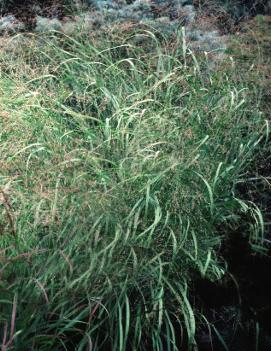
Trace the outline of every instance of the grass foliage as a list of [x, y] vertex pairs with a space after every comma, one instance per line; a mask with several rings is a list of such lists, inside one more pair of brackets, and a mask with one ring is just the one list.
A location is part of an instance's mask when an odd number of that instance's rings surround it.
[[0, 321], [3, 350], [143, 350], [178, 350], [181, 344], [180, 334], [194, 346], [197, 315], [189, 295], [194, 273], [215, 281], [223, 276], [227, 266], [216, 254], [225, 228], [239, 228], [241, 220], [246, 219], [245, 231], [253, 244], [260, 243], [263, 227], [261, 215], [256, 206], [237, 197], [235, 186], [245, 173], [259, 146], [267, 141], [268, 126], [256, 105], [251, 103], [245, 83], [236, 79], [236, 66], [228, 70], [209, 73], [204, 59], [198, 59], [187, 49], [184, 36], [178, 35], [173, 48], [147, 30], [126, 38], [114, 42], [108, 37], [98, 41], [83, 35], [70, 38], [60, 34], [37, 37], [30, 36], [24, 46], [1, 56], [0, 97], [0, 153], [1, 157], [0, 192], [0, 235], [1, 293]]

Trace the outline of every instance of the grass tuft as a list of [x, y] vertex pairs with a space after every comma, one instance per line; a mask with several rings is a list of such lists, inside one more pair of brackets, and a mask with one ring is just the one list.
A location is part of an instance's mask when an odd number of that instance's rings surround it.
[[260, 242], [262, 223], [258, 208], [238, 197], [235, 188], [267, 137], [266, 123], [256, 104], [252, 105], [246, 83], [236, 79], [236, 67], [209, 73], [205, 59], [193, 55], [185, 46], [181, 34], [173, 50], [159, 37], [148, 31], [142, 31], [129, 37], [120, 37], [115, 42], [108, 36], [97, 42], [84, 35], [69, 37], [62, 34], [29, 36], [27, 45], [1, 56], [0, 97], [1, 133], [0, 215], [1, 311], [0, 323], [3, 327], [2, 341], [4, 349], [30, 350], [177, 350], [187, 338], [191, 347], [195, 344], [196, 315], [190, 294], [194, 273], [215, 281], [224, 276], [226, 265], [217, 254], [222, 238], [220, 228], [238, 228], [245, 215], [247, 234], [255, 245]]

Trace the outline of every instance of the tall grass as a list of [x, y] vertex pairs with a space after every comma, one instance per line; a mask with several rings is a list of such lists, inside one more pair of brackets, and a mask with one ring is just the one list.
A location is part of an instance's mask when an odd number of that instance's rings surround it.
[[191, 348], [195, 346], [196, 315], [190, 294], [194, 273], [212, 280], [221, 279], [227, 267], [216, 253], [221, 241], [221, 228], [237, 228], [245, 216], [247, 233], [254, 244], [260, 242], [262, 225], [260, 212], [253, 204], [242, 201], [235, 195], [235, 185], [255, 156], [258, 146], [266, 140], [266, 125], [261, 114], [251, 106], [244, 82], [235, 82], [235, 71], [207, 73], [206, 62], [195, 57], [186, 47], [184, 38], [178, 36], [173, 49], [151, 32], [143, 31], [129, 38], [119, 38], [117, 43], [105, 38], [97, 42], [84, 35], [70, 38], [61, 34], [29, 38], [26, 48], [1, 55], [0, 99], [1, 131], [0, 137], [1, 173], [0, 181], [1, 217], [0, 257], [1, 269], [1, 298], [0, 317], [2, 350], [178, 350], [187, 339]]

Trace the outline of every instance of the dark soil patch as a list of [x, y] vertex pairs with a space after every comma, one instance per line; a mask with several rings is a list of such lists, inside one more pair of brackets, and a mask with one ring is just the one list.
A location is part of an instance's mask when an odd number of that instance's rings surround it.
[[228, 275], [222, 282], [214, 283], [200, 278], [195, 282], [194, 291], [197, 302], [197, 307], [206, 317], [211, 325], [209, 330], [206, 326], [199, 329], [198, 334], [199, 351], [212, 350], [225, 350], [225, 344], [230, 351], [245, 351], [253, 350], [266, 351], [271, 349], [271, 325], [270, 321], [271, 309], [271, 282], [268, 278], [271, 270], [271, 251], [266, 255], [258, 254], [252, 250], [247, 238], [243, 237], [241, 232], [235, 232], [230, 235], [223, 245], [221, 254], [227, 262], [229, 271]]
[[57, 18], [61, 19], [66, 15], [69, 10], [67, 6], [67, 2], [64, 0], [17, 0], [15, 1], [4, 1], [2, 5], [0, 5], [0, 12], [2, 16], [11, 14], [15, 16], [19, 20], [27, 24], [30, 28], [34, 27], [36, 20], [36, 16], [38, 15], [50, 18]]

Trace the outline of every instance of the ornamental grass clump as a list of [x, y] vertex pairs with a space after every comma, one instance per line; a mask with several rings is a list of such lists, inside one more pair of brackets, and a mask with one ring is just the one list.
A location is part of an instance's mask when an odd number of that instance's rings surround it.
[[226, 265], [217, 253], [223, 234], [232, 228], [236, 229], [245, 218], [245, 233], [255, 245], [261, 242], [262, 230], [261, 214], [256, 206], [237, 197], [234, 186], [243, 177], [259, 146], [267, 141], [266, 126], [262, 114], [248, 102], [245, 83], [234, 81], [234, 70], [207, 73], [204, 60], [196, 57], [186, 48], [185, 39], [179, 35], [173, 48], [149, 31], [142, 31], [129, 38], [120, 38], [113, 43], [108, 36], [97, 42], [84, 35], [69, 37], [60, 34], [29, 37], [25, 48], [1, 57], [0, 96], [1, 131], [0, 136], [1, 171], [0, 178], [1, 222], [0, 250], [1, 278], [0, 334], [4, 350], [178, 350], [187, 339], [191, 349], [195, 342], [197, 312], [194, 308], [190, 290], [195, 274], [214, 281], [220, 279], [226, 271]]

